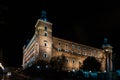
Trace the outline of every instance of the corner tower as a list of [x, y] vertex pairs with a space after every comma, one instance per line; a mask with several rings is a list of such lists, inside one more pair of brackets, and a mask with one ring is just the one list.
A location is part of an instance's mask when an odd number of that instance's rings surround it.
[[106, 38], [104, 38], [104, 43], [102, 47], [103, 47], [105, 55], [106, 55], [106, 68], [107, 72], [113, 71], [112, 70], [113, 65], [112, 62], [112, 49], [113, 47], [109, 44], [108, 43], [108, 39]]
[[46, 15], [46, 11], [43, 10], [41, 13], [41, 18], [39, 19], [38, 20], [35, 26], [35, 33], [37, 36], [39, 47], [39, 60], [41, 60], [49, 62], [52, 56], [52, 23], [48, 22]]

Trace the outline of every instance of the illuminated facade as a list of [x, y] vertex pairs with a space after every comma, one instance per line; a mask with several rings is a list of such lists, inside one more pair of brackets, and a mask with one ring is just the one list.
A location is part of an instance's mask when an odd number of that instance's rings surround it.
[[1, 67], [3, 71], [4, 70], [3, 63], [3, 53], [1, 48], [0, 50], [0, 69]]
[[22, 63], [23, 69], [25, 69], [31, 66], [35, 63], [40, 61], [44, 61], [50, 63], [51, 59], [54, 57], [59, 57], [64, 56], [65, 58], [65, 62], [64, 62], [62, 70], [66, 70], [68, 71], [75, 70], [79, 70], [82, 65], [83, 65], [83, 61], [89, 56], [94, 56], [101, 64], [101, 71], [107, 70], [106, 69], [106, 63], [107, 58], [106, 53], [104, 49], [100, 49], [92, 47], [77, 43], [68, 40], [60, 39], [62, 38], [57, 38], [52, 36], [52, 23], [48, 22], [46, 16], [46, 12], [44, 11], [43, 10], [42, 15], [40, 20], [39, 18], [35, 26], [35, 32], [32, 38], [28, 44], [28, 45], [23, 47], [23, 65]]

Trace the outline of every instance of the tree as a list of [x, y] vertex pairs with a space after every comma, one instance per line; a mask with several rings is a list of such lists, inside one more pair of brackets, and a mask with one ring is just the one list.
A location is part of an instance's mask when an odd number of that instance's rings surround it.
[[64, 55], [56, 57], [52, 57], [52, 58], [50, 62], [52, 69], [58, 70], [62, 70], [63, 67], [66, 59]]
[[101, 63], [94, 57], [90, 57], [90, 56], [86, 58], [83, 62], [83, 64], [82, 69], [86, 71], [100, 71]]

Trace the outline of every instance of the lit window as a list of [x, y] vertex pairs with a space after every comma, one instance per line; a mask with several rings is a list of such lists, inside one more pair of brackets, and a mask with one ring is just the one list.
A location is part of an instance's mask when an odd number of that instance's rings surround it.
[[47, 31], [47, 27], [45, 25], [45, 31]]
[[44, 35], [47, 36], [47, 32], [46, 31]]

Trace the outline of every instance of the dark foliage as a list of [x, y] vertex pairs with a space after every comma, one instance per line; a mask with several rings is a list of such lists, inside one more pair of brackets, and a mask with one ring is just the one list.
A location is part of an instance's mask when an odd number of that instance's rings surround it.
[[51, 66], [52, 69], [61, 71], [64, 65], [66, 59], [64, 55], [56, 57], [54, 57], [52, 58], [50, 62]]
[[90, 56], [86, 58], [83, 62], [83, 64], [82, 69], [86, 71], [100, 71], [101, 63], [94, 57], [90, 57]]

